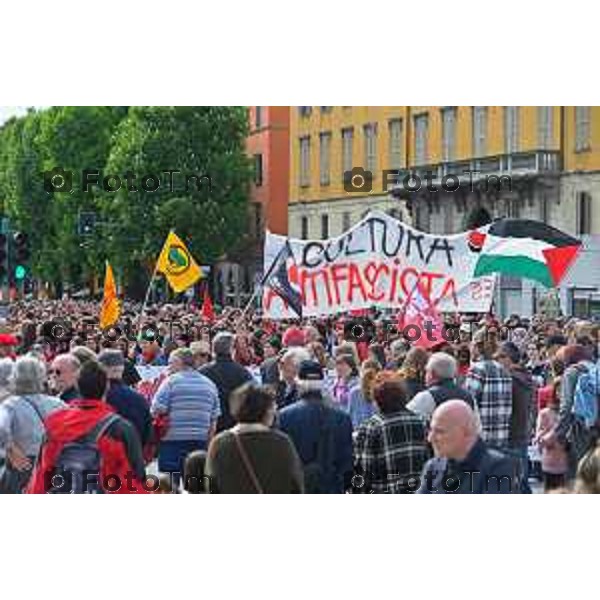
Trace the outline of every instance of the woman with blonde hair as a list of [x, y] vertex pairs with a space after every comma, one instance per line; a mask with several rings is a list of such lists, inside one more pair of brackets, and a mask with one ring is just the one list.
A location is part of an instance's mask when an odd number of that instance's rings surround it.
[[426, 365], [430, 354], [422, 348], [413, 347], [407, 353], [402, 366], [398, 372], [399, 376], [404, 380], [409, 402], [418, 392], [425, 390], [425, 381], [424, 383]]
[[360, 383], [351, 389], [348, 410], [354, 429], [358, 427], [376, 412], [376, 406], [373, 400], [373, 386], [376, 376], [381, 370], [381, 366], [377, 360], [373, 359], [368, 359], [362, 363], [360, 371]]
[[586, 454], [579, 463], [576, 476], [574, 489], [575, 493], [582, 494], [600, 494], [600, 444], [597, 444], [595, 448]]

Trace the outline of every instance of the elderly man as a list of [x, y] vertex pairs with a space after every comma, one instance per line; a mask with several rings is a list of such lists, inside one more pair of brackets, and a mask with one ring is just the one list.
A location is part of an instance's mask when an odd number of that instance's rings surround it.
[[211, 354], [209, 342], [202, 340], [199, 341], [195, 341], [190, 344], [190, 349], [192, 353], [194, 361], [195, 366], [198, 370], [204, 365], [209, 363], [211, 359]]
[[49, 373], [50, 386], [53, 392], [57, 393], [60, 399], [67, 403], [80, 398], [77, 383], [81, 365], [80, 361], [73, 354], [60, 354], [53, 360]]
[[452, 356], [442, 351], [431, 355], [426, 365], [425, 381], [427, 389], [417, 393], [407, 405], [408, 409], [428, 420], [436, 408], [448, 400], [455, 399], [463, 400], [473, 408], [473, 399], [469, 393], [454, 382], [457, 375], [457, 362]]
[[279, 361], [279, 379], [275, 388], [277, 409], [282, 409], [298, 400], [297, 378], [300, 364], [303, 360], [309, 360], [310, 356], [308, 352], [302, 348], [287, 349]]
[[125, 367], [125, 358], [120, 350], [112, 349], [106, 349], [99, 354], [98, 361], [104, 368], [108, 376], [109, 386], [106, 395], [106, 402], [114, 408], [116, 412], [129, 421], [134, 427], [139, 435], [142, 447], [146, 445], [150, 439], [152, 425], [152, 421], [146, 400], [142, 395], [123, 383], [123, 378]]
[[17, 359], [13, 373], [14, 395], [10, 397], [0, 404], [0, 447], [6, 450], [6, 464], [0, 480], [0, 493], [20, 493], [25, 487], [29, 479], [45, 433], [44, 421], [49, 414], [66, 406], [60, 399], [44, 394], [46, 371], [43, 362], [33, 356], [25, 356]]
[[236, 424], [231, 415], [229, 405], [229, 399], [232, 392], [239, 387], [253, 378], [250, 372], [241, 365], [233, 360], [232, 354], [235, 337], [231, 332], [219, 332], [212, 341], [214, 360], [210, 363], [201, 367], [200, 372], [211, 380], [217, 387], [220, 400], [220, 416], [217, 426], [217, 432], [227, 429]]
[[195, 450], [206, 450], [215, 432], [217, 420], [220, 415], [219, 393], [214, 383], [195, 368], [192, 352], [186, 348], [180, 348], [173, 351], [169, 358], [169, 375], [160, 386], [153, 399], [151, 409], [153, 416], [166, 415], [169, 420], [168, 429], [159, 446], [158, 467], [160, 471], [172, 474], [174, 486], [178, 486], [186, 455]]
[[499, 452], [488, 447], [479, 436], [476, 415], [469, 405], [461, 400], [448, 400], [434, 411], [428, 440], [434, 448], [435, 457], [427, 462], [421, 477], [419, 493], [498, 494], [519, 493], [521, 486], [517, 479], [517, 467], [514, 460]]

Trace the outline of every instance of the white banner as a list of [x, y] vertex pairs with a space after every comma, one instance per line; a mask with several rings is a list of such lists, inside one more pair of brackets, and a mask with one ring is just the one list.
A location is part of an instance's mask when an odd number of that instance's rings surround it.
[[[473, 273], [478, 257], [477, 238], [467, 232], [451, 235], [436, 235], [420, 232], [384, 213], [372, 212], [351, 229], [338, 237], [325, 240], [310, 240], [288, 239], [294, 259], [287, 262], [287, 273], [290, 284], [302, 297], [303, 316], [330, 315], [375, 306], [382, 308], [401, 309], [419, 280], [438, 310], [444, 312], [488, 312], [492, 302], [496, 276], [474, 278]], [[298, 317], [266, 283], [263, 293], [263, 309], [266, 317], [275, 319]], [[266, 232], [264, 262], [265, 274], [269, 270], [288, 238]]]

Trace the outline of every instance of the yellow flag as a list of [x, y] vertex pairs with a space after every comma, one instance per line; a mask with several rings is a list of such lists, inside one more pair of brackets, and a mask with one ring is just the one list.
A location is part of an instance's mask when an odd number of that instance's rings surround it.
[[120, 313], [120, 304], [117, 295], [117, 291], [113, 271], [107, 260], [104, 287], [104, 295], [101, 309], [100, 320], [100, 328], [104, 329], [113, 325], [118, 321]]
[[184, 243], [175, 233], [171, 231], [167, 238], [157, 262], [157, 271], [164, 273], [172, 289], [178, 293], [185, 290], [197, 282], [202, 276], [202, 271], [188, 250]]

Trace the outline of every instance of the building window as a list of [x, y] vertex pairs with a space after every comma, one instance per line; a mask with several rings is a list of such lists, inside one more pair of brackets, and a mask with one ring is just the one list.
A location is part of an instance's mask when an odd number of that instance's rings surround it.
[[487, 107], [481, 106], [474, 106], [472, 109], [472, 127], [473, 135], [472, 144], [474, 157], [480, 157], [486, 155], [487, 112]]
[[398, 170], [402, 168], [402, 119], [392, 119], [388, 121], [389, 144], [389, 168], [392, 170]]
[[331, 132], [320, 133], [320, 183], [322, 186], [326, 186], [330, 184], [330, 164], [331, 142]]
[[329, 236], [329, 216], [326, 214], [322, 215], [321, 216], [321, 239], [327, 239]]
[[508, 106], [504, 108], [504, 128], [505, 150], [505, 154], [511, 154], [519, 151], [519, 106]]
[[586, 192], [581, 192], [577, 194], [577, 202], [576, 206], [577, 214], [576, 216], [577, 220], [577, 235], [587, 235], [591, 234], [592, 216], [592, 208], [591, 195]]
[[306, 216], [302, 216], [301, 219], [301, 239], [306, 240], [309, 238], [309, 226], [308, 217]]
[[299, 115], [304, 118], [309, 117], [312, 111], [312, 107], [308, 106], [300, 106], [299, 108], [298, 106]]
[[351, 227], [351, 216], [349, 212], [344, 212], [342, 216], [342, 227], [343, 231], [348, 231]]
[[590, 106], [579, 106], [575, 108], [575, 152], [586, 151], [590, 149]]
[[258, 129], [262, 127], [262, 107], [256, 105], [255, 110], [255, 128]]
[[300, 150], [300, 161], [299, 182], [301, 187], [308, 187], [310, 184], [310, 136], [299, 138]]
[[456, 125], [457, 109], [454, 107], [450, 107], [441, 109], [442, 117], [442, 158], [443, 162], [452, 162], [455, 158], [456, 132]]
[[263, 167], [262, 154], [254, 154], [254, 181], [256, 186], [258, 187], [262, 186], [263, 182]]
[[353, 142], [354, 132], [353, 128], [342, 129], [342, 172], [350, 171], [353, 167]]
[[414, 117], [415, 141], [415, 165], [425, 165], [428, 161], [428, 114], [422, 114]]
[[321, 109], [321, 113], [326, 114], [331, 112], [333, 107], [331, 106], [321, 106], [320, 109]]
[[365, 169], [375, 175], [377, 164], [377, 123], [371, 123], [366, 125], [363, 127], [364, 137], [364, 159]]
[[547, 149], [552, 147], [553, 143], [553, 106], [540, 106], [537, 111], [538, 123], [538, 144], [540, 149]]

